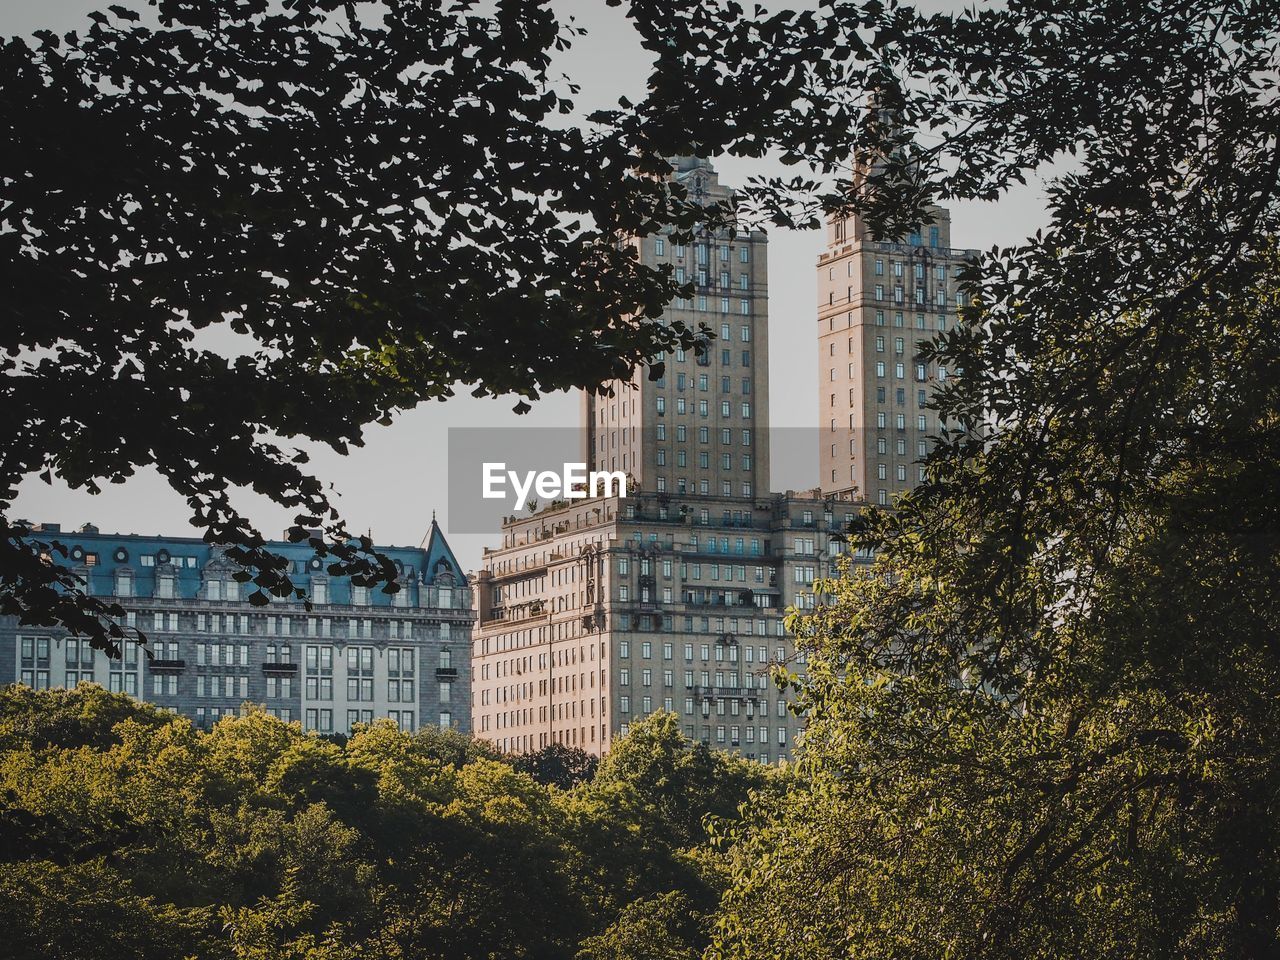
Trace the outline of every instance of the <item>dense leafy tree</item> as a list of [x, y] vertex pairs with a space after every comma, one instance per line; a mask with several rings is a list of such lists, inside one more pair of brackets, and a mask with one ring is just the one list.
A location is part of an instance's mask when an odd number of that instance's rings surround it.
[[681, 734], [678, 714], [660, 711], [634, 727], [628, 736], [617, 743], [605, 757], [591, 785], [591, 791], [606, 792], [618, 787], [627, 791], [614, 800], [631, 808], [633, 817], [645, 823], [663, 842], [679, 848], [693, 848], [707, 840], [708, 818], [736, 818], [740, 806], [767, 782], [766, 770], [737, 754], [712, 750], [704, 744], [690, 740]]
[[616, 920], [602, 933], [585, 940], [575, 960], [695, 960], [703, 954], [695, 945], [704, 937], [698, 927], [698, 917], [682, 893], [673, 892], [651, 898], [635, 900], [626, 906]]
[[[0, 887], [8, 953], [14, 957], [181, 956], [331, 960], [369, 956], [404, 958], [634, 956], [646, 937], [668, 957], [697, 956], [709, 941], [708, 913], [717, 904], [722, 881], [707, 850], [679, 848], [655, 823], [648, 799], [682, 790], [686, 819], [696, 819], [703, 800], [688, 777], [634, 782], [629, 771], [670, 772], [702, 749], [670, 741], [671, 726], [660, 719], [636, 724], [642, 738], [630, 754], [649, 758], [568, 790], [547, 787], [477, 747], [460, 749], [459, 735], [403, 734], [385, 721], [361, 728], [344, 745], [306, 734], [256, 709], [202, 733], [185, 721], [87, 684], [72, 691], [34, 692], [14, 687], [0, 693]], [[723, 784], [764, 783], [766, 770], [746, 779], [728, 763]]]
[[[928, 460], [929, 482], [891, 513], [870, 510], [855, 535], [880, 553], [873, 571], [828, 582], [832, 605], [793, 622], [812, 654], [802, 704], [809, 712], [804, 770], [789, 796], [761, 799], [745, 832], [726, 832], [735, 880], [719, 920], [722, 955], [801, 957], [1266, 957], [1280, 949], [1280, 837], [1276, 828], [1280, 674], [1274, 641], [1279, 553], [1276, 362], [1280, 291], [1280, 112], [1274, 79], [1280, 64], [1280, 30], [1272, 3], [1019, 0], [996, 8], [927, 16], [903, 5], [835, 1], [816, 12], [746, 20], [731, 5], [637, 3], [637, 22], [659, 57], [657, 84], [699, 89], [708, 137], [744, 154], [771, 146], [837, 177], [829, 189], [801, 180], [758, 184], [762, 208], [801, 221], [815, 211], [858, 209], [889, 240], [928, 218], [931, 201], [995, 197], [1031, 174], [1048, 175], [1049, 227], [1020, 246], [993, 251], [969, 272], [964, 323], [916, 352], [959, 373], [935, 397], [948, 428]], [[785, 102], [756, 110], [740, 96], [743, 82], [769, 90], [774, 76], [790, 91]], [[679, 133], [658, 92], [642, 123]]]
[[82, 32], [9, 39], [0, 49], [2, 151], [0, 249], [6, 305], [0, 329], [0, 400], [7, 414], [0, 438], [0, 609], [40, 623], [60, 622], [114, 649], [122, 631], [99, 617], [111, 611], [77, 589], [56, 544], [6, 517], [18, 480], [37, 473], [92, 491], [152, 466], [191, 504], [193, 524], [247, 566], [259, 601], [297, 592], [284, 567], [231, 501], [235, 488], [249, 488], [297, 512], [296, 539], [322, 527], [316, 545], [363, 582], [395, 584], [389, 562], [349, 535], [290, 438], [310, 438], [341, 452], [360, 443], [364, 426], [466, 385], [483, 395], [514, 393], [526, 398], [573, 386], [596, 388], [677, 345], [691, 347], [702, 335], [656, 319], [676, 288], [670, 271], [643, 267], [623, 238], [719, 215], [687, 204], [665, 184], [666, 163], [636, 139], [566, 121], [574, 89], [549, 74], [549, 61], [578, 31], [559, 23], [544, 0], [505, 3], [486, 16], [471, 5], [397, 0], [358, 5], [341, 0], [151, 0], [152, 27], [121, 5], [91, 16]]
[[528, 774], [539, 783], [568, 789], [592, 778], [598, 766], [598, 759], [580, 748], [567, 746], [557, 742], [535, 751], [514, 757], [511, 762], [514, 768]]

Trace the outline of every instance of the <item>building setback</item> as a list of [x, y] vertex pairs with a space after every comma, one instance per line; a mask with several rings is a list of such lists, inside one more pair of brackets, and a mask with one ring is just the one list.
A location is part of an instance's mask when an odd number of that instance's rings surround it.
[[53, 523], [36, 526], [37, 532], [68, 547], [71, 567], [87, 581], [92, 595], [119, 602], [126, 610], [126, 624], [146, 633], [152, 658], [126, 643], [122, 659], [112, 659], [61, 629], [20, 626], [15, 617], [0, 617], [0, 682], [20, 682], [36, 688], [69, 687], [92, 681], [188, 717], [204, 728], [249, 703], [262, 704], [273, 715], [320, 733], [349, 733], [353, 725], [387, 717], [408, 731], [432, 724], [469, 730], [471, 597], [467, 581], [435, 521], [422, 548], [379, 547], [400, 570], [401, 590], [393, 596], [328, 575], [324, 563], [307, 544], [270, 543], [269, 548], [289, 559], [292, 580], [309, 591], [314, 604], [309, 612], [301, 602], [276, 601], [256, 607], [245, 598], [254, 588], [232, 579], [239, 567], [203, 540], [100, 533], [92, 524], [65, 534]]
[[687, 737], [764, 762], [789, 758], [804, 720], [788, 710], [788, 696], [770, 681], [770, 667], [781, 664], [802, 675], [804, 668], [782, 623], [787, 607], [813, 608], [812, 581], [829, 574], [844, 544], [835, 533], [847, 528], [854, 506], [829, 503], [811, 494], [766, 495], [752, 500], [642, 493], [629, 496], [553, 505], [533, 516], [504, 523], [502, 548], [487, 551], [475, 584], [478, 618], [473, 639], [473, 729], [505, 751], [527, 752], [557, 742], [599, 755], [636, 720], [660, 709], [678, 714]]

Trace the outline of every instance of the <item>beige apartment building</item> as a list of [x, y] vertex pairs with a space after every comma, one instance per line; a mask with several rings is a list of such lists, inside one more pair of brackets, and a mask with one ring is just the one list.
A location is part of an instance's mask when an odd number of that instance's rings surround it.
[[[767, 241], [763, 232], [707, 233], [682, 244], [663, 234], [638, 241], [638, 254], [649, 265], [670, 265], [677, 281], [693, 283], [693, 297], [672, 303], [667, 318], [711, 326], [717, 337], [705, 354], [678, 352], [667, 358], [664, 377], [650, 382], [643, 370], [629, 383], [614, 383], [612, 396], [584, 395], [582, 411], [584, 457], [589, 469], [629, 473], [634, 489], [628, 496], [550, 504], [533, 517], [507, 519], [501, 547], [487, 551], [474, 585], [479, 617], [473, 635], [473, 731], [507, 751], [525, 752], [558, 742], [600, 754], [637, 719], [661, 709], [678, 714], [689, 737], [766, 762], [789, 758], [802, 723], [768, 675], [776, 663], [803, 671], [782, 623], [788, 606], [812, 607], [812, 582], [829, 572], [834, 549], [831, 533], [845, 524], [817, 494], [769, 494]], [[683, 156], [673, 161], [673, 178], [707, 203], [732, 198], [709, 162]]]
[[660, 709], [676, 713], [688, 737], [765, 763], [790, 758], [804, 721], [787, 708], [791, 696], [769, 680], [773, 665], [804, 673], [782, 622], [788, 607], [813, 608], [813, 580], [828, 575], [844, 543], [832, 534], [846, 528], [855, 506], [825, 501], [814, 491], [740, 499], [638, 492], [628, 496], [553, 504], [536, 514], [504, 523], [502, 547], [488, 551], [473, 585], [479, 613], [473, 634], [473, 732], [506, 751], [525, 752], [558, 742], [599, 755], [636, 720]]
[[918, 353], [918, 345], [953, 325], [960, 299], [956, 278], [965, 262], [977, 256], [977, 251], [951, 247], [950, 212], [934, 207], [933, 221], [901, 243], [875, 240], [859, 215], [828, 220], [826, 249], [817, 259], [819, 379], [819, 482], [823, 493], [844, 500], [889, 505], [896, 495], [911, 489], [923, 479], [922, 457], [939, 430], [938, 414], [926, 405], [934, 386], [948, 377], [947, 368], [926, 362]]

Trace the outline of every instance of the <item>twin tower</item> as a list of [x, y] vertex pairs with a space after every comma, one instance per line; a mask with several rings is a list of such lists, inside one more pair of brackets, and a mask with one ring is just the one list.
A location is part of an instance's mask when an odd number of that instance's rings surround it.
[[[951, 248], [949, 212], [932, 207], [933, 222], [900, 242], [875, 240], [860, 217], [831, 218], [827, 224], [826, 247], [817, 264], [818, 486], [824, 496], [887, 505], [922, 479], [920, 462], [941, 424], [927, 403], [933, 386], [949, 372], [920, 358], [918, 345], [956, 322], [959, 270], [975, 251]], [[593, 469], [622, 470], [632, 475], [641, 489], [661, 493], [753, 498], [769, 490], [768, 272], [766, 235], [758, 231], [696, 237], [692, 243], [676, 243], [664, 236], [639, 241], [639, 256], [648, 267], [671, 266], [677, 282], [693, 284], [694, 296], [673, 302], [667, 316], [692, 328], [705, 324], [718, 334], [711, 350], [699, 357], [678, 352], [666, 362], [666, 377], [651, 382], [640, 372], [631, 383], [615, 383], [612, 397], [584, 396], [583, 419], [586, 460]], [[733, 196], [706, 159], [676, 157], [673, 178], [705, 203], [732, 202]]]

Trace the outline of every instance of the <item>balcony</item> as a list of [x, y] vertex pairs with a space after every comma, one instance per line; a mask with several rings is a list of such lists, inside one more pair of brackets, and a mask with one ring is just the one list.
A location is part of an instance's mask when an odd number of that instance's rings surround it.
[[148, 664], [149, 672], [153, 674], [165, 674], [180, 673], [185, 670], [185, 659], [151, 659]]
[[262, 664], [262, 670], [265, 675], [272, 676], [293, 676], [297, 674], [298, 664], [293, 662], [266, 662]]
[[458, 677], [458, 672], [457, 668], [449, 667], [439, 667], [435, 669], [435, 674], [438, 681], [445, 681], [449, 682], [456, 681]]
[[728, 687], [706, 686], [694, 686], [693, 691], [694, 700], [711, 701], [718, 699], [739, 700], [758, 700], [760, 696], [760, 691], [752, 687]]

